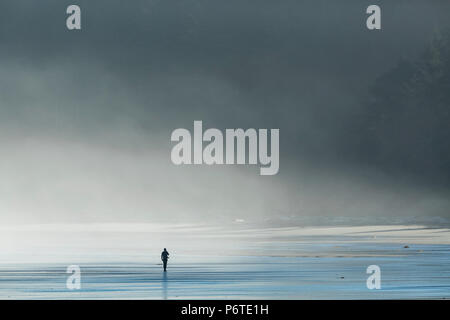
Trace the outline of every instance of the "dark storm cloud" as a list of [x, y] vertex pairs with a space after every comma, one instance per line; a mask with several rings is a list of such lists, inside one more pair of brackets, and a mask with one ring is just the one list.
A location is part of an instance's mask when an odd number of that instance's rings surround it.
[[[82, 31], [68, 31], [65, 27], [65, 8], [74, 1], [8, 1], [0, 3], [0, 107], [2, 142], [17, 151], [8, 153], [12, 160], [40, 153], [48, 147], [47, 154], [36, 157], [40, 173], [51, 169], [53, 158], [47, 155], [75, 146], [61, 161], [68, 164], [57, 169], [60, 175], [78, 173], [83, 172], [75, 160], [80, 156], [87, 165], [105, 162], [104, 171], [74, 183], [79, 189], [86, 188], [93, 194], [102, 194], [93, 203], [103, 203], [119, 194], [124, 195], [123, 210], [134, 202], [138, 217], [145, 217], [149, 211], [186, 213], [200, 216], [230, 214], [240, 210], [244, 216], [288, 211], [294, 214], [323, 214], [333, 207], [354, 215], [361, 214], [359, 205], [350, 210], [331, 202], [318, 210], [316, 192], [333, 193], [334, 188], [326, 189], [327, 177], [340, 172], [343, 185], [350, 189], [355, 180], [390, 179], [375, 173], [377, 168], [363, 169], [352, 128], [361, 102], [376, 78], [395, 65], [402, 56], [415, 58], [429, 42], [435, 30], [449, 28], [448, 16], [450, 3], [443, 1], [375, 1], [382, 6], [382, 31], [369, 32], [365, 27], [365, 8], [374, 2], [356, 1], [213, 1], [209, 0], [163, 1], [75, 1], [82, 8]], [[256, 177], [256, 173], [235, 168], [234, 181], [246, 181], [243, 193], [232, 192], [233, 181], [220, 182], [216, 192], [210, 191], [210, 175], [222, 181], [232, 169], [214, 168], [174, 168], [167, 163], [170, 151], [169, 132], [178, 127], [191, 128], [193, 120], [203, 120], [207, 127], [230, 128], [236, 127], [281, 128], [281, 173], [269, 181]], [[108, 206], [76, 206], [81, 200], [75, 196], [53, 211], [98, 212], [102, 217], [110, 214]], [[16, 208], [15, 203], [20, 202], [22, 189], [17, 187], [9, 208], [28, 213], [32, 208]], [[131, 189], [122, 190], [117, 172], [125, 172]], [[29, 164], [23, 163], [14, 172], [34, 173]], [[204, 197], [214, 199], [220, 210], [202, 203]], [[411, 196], [410, 189], [396, 186], [404, 192], [402, 203]], [[360, 194], [360, 198], [375, 203], [381, 199]], [[27, 138], [29, 149], [16, 149]], [[30, 203], [42, 201], [42, 195], [37, 194]], [[376, 214], [378, 209], [366, 209], [366, 215]], [[58, 182], [52, 181], [50, 189], [58, 189]], [[146, 197], [150, 197], [155, 205], [148, 207]], [[349, 151], [356, 156], [349, 158], [344, 155]], [[18, 177], [5, 169], [13, 180]], [[98, 174], [106, 179], [101, 184]], [[158, 189], [152, 182], [164, 186]], [[115, 208], [120, 207], [116, 197]]]

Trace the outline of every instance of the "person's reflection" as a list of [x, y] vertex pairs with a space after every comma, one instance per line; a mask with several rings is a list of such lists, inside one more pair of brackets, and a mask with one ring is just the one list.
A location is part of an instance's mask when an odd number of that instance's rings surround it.
[[167, 273], [165, 272], [163, 272], [162, 285], [162, 299], [167, 300], [167, 294], [168, 284]]

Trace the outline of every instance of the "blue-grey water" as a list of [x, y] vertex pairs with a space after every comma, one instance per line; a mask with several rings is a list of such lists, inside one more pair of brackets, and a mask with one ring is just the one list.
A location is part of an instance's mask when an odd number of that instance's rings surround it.
[[[65, 268], [74, 261], [47, 263], [32, 263], [26, 262], [8, 263], [4, 261], [0, 265], [0, 299], [276, 299], [435, 299], [450, 298], [450, 246], [446, 244], [415, 244], [406, 248], [398, 243], [365, 243], [353, 242], [336, 244], [332, 242], [309, 243], [304, 241], [276, 241], [250, 244], [244, 253], [242, 246], [234, 256], [228, 252], [223, 256], [218, 252], [214, 255], [174, 255], [169, 262], [168, 272], [164, 273], [158, 260], [142, 259], [134, 261], [118, 257], [109, 261], [94, 262], [84, 261], [80, 263], [81, 273], [81, 290], [70, 290], [65, 286], [68, 275]], [[368, 275], [365, 271], [369, 265], [378, 265], [381, 270], [381, 289], [367, 289], [366, 282]], [[286, 255], [289, 250], [297, 254]]]

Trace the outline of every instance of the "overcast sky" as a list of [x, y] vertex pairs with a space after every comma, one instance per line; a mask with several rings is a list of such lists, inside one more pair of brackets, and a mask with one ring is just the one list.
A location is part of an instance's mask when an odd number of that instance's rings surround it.
[[[450, 1], [315, 1], [179, 0], [118, 1], [2, 0], [0, 6], [0, 222], [159, 221], [182, 221], [252, 219], [286, 216], [350, 216], [354, 217], [397, 216], [448, 216], [449, 192], [431, 184], [395, 179], [354, 159], [350, 162], [341, 154], [350, 148], [352, 116], [376, 79], [404, 57], [413, 59], [422, 52], [436, 30], [449, 28]], [[194, 120], [203, 120], [204, 128], [280, 128], [280, 172], [274, 176], [260, 176], [258, 166], [176, 166], [170, 162], [170, 133], [177, 128], [192, 128]], [[365, 28], [366, 6], [380, 3], [382, 10], [382, 31], [370, 31]], [[77, 3], [82, 9], [82, 31], [68, 31], [65, 25], [67, 5]]]

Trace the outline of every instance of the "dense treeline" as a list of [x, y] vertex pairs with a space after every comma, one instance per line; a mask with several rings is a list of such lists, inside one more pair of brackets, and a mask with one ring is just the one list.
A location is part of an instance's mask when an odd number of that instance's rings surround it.
[[360, 130], [366, 134], [360, 136], [360, 145], [358, 149], [363, 155], [367, 162], [389, 171], [394, 172], [401, 168], [409, 173], [438, 182], [450, 185], [450, 32], [443, 34], [436, 34], [429, 46], [416, 61], [401, 60], [393, 69], [386, 73], [377, 80], [370, 90], [370, 97], [364, 105]]

